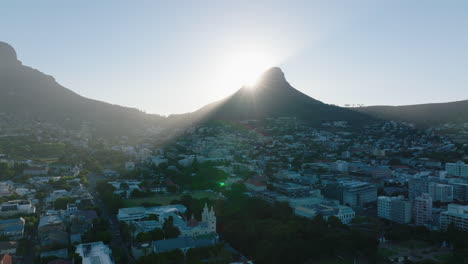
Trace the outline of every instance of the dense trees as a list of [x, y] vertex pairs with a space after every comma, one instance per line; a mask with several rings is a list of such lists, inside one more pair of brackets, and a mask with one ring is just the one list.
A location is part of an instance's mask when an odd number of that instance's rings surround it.
[[118, 209], [125, 206], [124, 205], [122, 198], [114, 194], [114, 187], [106, 182], [107, 181], [101, 181], [96, 184], [96, 189], [99, 194], [101, 198], [107, 206], [111, 211], [113, 213], [117, 213]]
[[174, 225], [172, 216], [171, 216], [164, 220], [162, 231], [163, 230], [165, 238], [167, 239], [174, 238], [178, 237], [180, 234], [180, 230], [175, 226]]
[[136, 262], [138, 264], [184, 264], [184, 255], [182, 251], [180, 250], [173, 250], [175, 251], [171, 251], [158, 254], [150, 254], [150, 255], [139, 258]]
[[355, 257], [365, 256], [370, 260], [376, 259], [378, 241], [366, 233], [354, 230], [343, 224], [337, 219], [330, 217], [327, 222], [320, 217], [310, 220], [295, 216], [287, 204], [280, 204], [272, 205], [260, 200], [248, 198], [230, 193], [230, 199], [226, 201], [219, 201], [216, 206], [216, 210], [219, 217], [219, 232], [223, 238], [249, 257], [253, 258], [256, 263], [305, 263], [306, 261], [340, 257], [351, 259]]
[[83, 238], [83, 242], [85, 243], [97, 241], [102, 241], [107, 244], [112, 240], [112, 235], [110, 231], [109, 230], [109, 224], [108, 220], [102, 218], [98, 218], [93, 220], [93, 226], [89, 231], [84, 234]]
[[75, 200], [74, 198], [70, 197], [60, 197], [62, 198], [57, 198], [54, 202], [54, 209], [57, 210], [65, 210], [67, 208], [67, 204], [69, 203], [73, 203]]
[[136, 241], [139, 242], [148, 242], [152, 241], [161, 240], [165, 238], [163, 229], [157, 228], [153, 230], [148, 232], [143, 232], [139, 233], [136, 237]]

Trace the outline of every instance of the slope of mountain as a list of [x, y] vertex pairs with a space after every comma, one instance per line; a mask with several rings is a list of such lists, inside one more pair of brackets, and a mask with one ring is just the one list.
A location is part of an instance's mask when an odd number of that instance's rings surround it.
[[208, 105], [192, 113], [187, 114], [170, 116], [168, 120], [186, 121], [201, 120], [219, 120], [238, 121], [250, 119], [261, 119], [269, 117], [294, 117], [313, 124], [318, 124], [325, 121], [333, 121], [340, 120], [347, 121], [351, 123], [361, 123], [374, 119], [370, 116], [347, 109], [323, 103], [304, 94], [292, 87], [286, 80], [284, 74], [280, 68], [275, 67], [270, 69], [263, 74], [259, 81], [255, 86], [251, 87], [244, 86], [229, 97], [222, 100]]
[[462, 101], [444, 103], [437, 103], [401, 106], [373, 106], [356, 108], [352, 108], [359, 112], [368, 114], [381, 119], [400, 121], [410, 122], [422, 127], [425, 127], [437, 125], [445, 123], [468, 123], [468, 100], [464, 100]]
[[146, 114], [136, 109], [124, 107], [86, 98], [79, 95], [57, 83], [54, 78], [32, 68], [23, 65], [17, 58], [15, 50], [8, 44], [0, 41], [0, 113], [12, 114], [20, 118], [36, 121], [54, 123], [66, 128], [76, 129], [81, 127], [83, 123], [87, 124], [93, 132], [102, 135], [132, 135], [141, 133], [145, 127], [164, 120], [161, 116]]

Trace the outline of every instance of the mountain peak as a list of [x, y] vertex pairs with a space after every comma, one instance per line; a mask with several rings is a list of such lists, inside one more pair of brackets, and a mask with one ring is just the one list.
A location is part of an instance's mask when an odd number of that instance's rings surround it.
[[16, 51], [15, 50], [12, 46], [7, 43], [3, 42], [0, 41], [0, 64], [5, 64], [5, 65], [9, 63], [14, 63], [18, 62], [17, 57]]
[[270, 85], [276, 83], [286, 83], [286, 81], [284, 73], [279, 67], [272, 67], [263, 73], [259, 79], [259, 84], [263, 86], [266, 85]]

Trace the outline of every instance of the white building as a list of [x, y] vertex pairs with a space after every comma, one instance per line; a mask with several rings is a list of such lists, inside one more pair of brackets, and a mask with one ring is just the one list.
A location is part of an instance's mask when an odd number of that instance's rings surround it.
[[82, 257], [82, 264], [93, 264], [97, 263], [102, 264], [113, 264], [114, 262], [112, 261], [111, 254], [112, 252], [110, 248], [101, 241], [99, 242], [95, 242], [77, 245], [75, 253]]
[[453, 224], [458, 228], [462, 230], [468, 230], [468, 206], [465, 206], [457, 204], [449, 204], [448, 206], [448, 210], [444, 212], [441, 213], [440, 218], [440, 225], [442, 230], [446, 230], [450, 224]]
[[414, 201], [413, 207], [414, 221], [416, 225], [425, 225], [431, 222], [432, 220], [432, 199], [430, 195], [426, 193], [423, 193], [422, 195], [415, 198]]
[[13, 200], [15, 201], [10, 201], [2, 203], [0, 206], [0, 215], [1, 217], [17, 215], [18, 214], [34, 214], [36, 210], [36, 207], [28, 200]]
[[404, 224], [411, 222], [411, 201], [407, 200], [402, 196], [395, 197], [379, 196], [378, 199], [378, 216], [384, 218], [388, 220], [393, 221]]
[[449, 175], [455, 176], [464, 177], [468, 178], [468, 165], [461, 161], [459, 161], [455, 163], [446, 163], [445, 165], [445, 169]]
[[379, 196], [377, 200], [377, 213], [378, 217], [385, 218], [383, 219], [391, 220], [391, 205], [392, 197], [383, 196]]
[[445, 184], [436, 183], [434, 182], [430, 182], [428, 186], [428, 190], [429, 194], [432, 198], [433, 202], [434, 201], [445, 203], [452, 202], [453, 200], [453, 186]]

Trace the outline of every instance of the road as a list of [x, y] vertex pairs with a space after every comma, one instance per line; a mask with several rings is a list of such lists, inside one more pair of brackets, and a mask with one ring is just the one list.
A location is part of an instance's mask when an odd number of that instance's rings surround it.
[[127, 257], [127, 263], [131, 264], [135, 262], [135, 261], [129, 250], [129, 244], [124, 241], [121, 236], [119, 228], [119, 224], [116, 217], [113, 213], [109, 211], [109, 209], [101, 199], [95, 189], [97, 180], [99, 180], [99, 176], [95, 175], [91, 175], [93, 176], [88, 177], [89, 186], [89, 190], [94, 199], [95, 205], [100, 209], [101, 213], [101, 217], [109, 221], [109, 230], [112, 234], [112, 240], [110, 244], [112, 248], [121, 250], [123, 254]]

